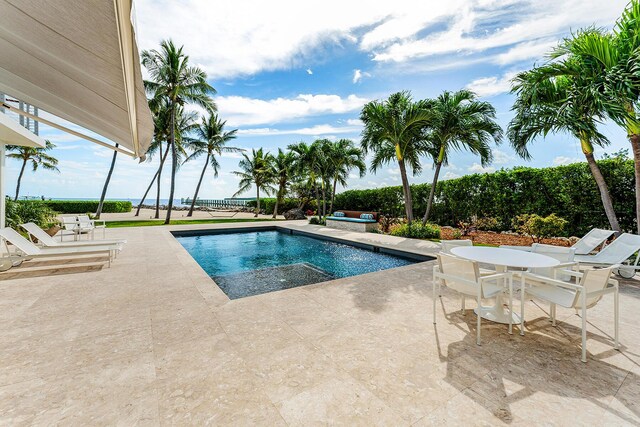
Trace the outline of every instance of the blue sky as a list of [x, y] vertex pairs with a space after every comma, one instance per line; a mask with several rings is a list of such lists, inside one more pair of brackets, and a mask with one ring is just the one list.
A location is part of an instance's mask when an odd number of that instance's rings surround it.
[[[512, 97], [508, 94], [510, 77], [542, 60], [545, 52], [573, 30], [591, 25], [610, 28], [625, 6], [627, 0], [542, 0], [522, 1], [506, 0], [394, 1], [276, 1], [247, 0], [243, 2], [194, 0], [136, 0], [137, 39], [141, 49], [155, 48], [166, 37], [184, 45], [192, 63], [205, 69], [218, 93], [215, 97], [221, 117], [228, 120], [228, 127], [240, 129], [233, 145], [247, 149], [262, 147], [270, 151], [301, 141], [310, 142], [317, 138], [351, 138], [358, 143], [361, 127], [358, 117], [362, 104], [400, 90], [410, 90], [415, 99], [437, 96], [441, 91], [469, 87], [496, 107], [500, 124], [505, 128], [511, 117]], [[21, 190], [22, 195], [54, 197], [99, 197], [111, 157], [111, 151], [42, 125], [41, 135], [58, 145], [53, 154], [60, 159], [60, 173], [26, 171]], [[477, 158], [465, 152], [455, 153], [441, 175], [443, 179], [521, 165], [543, 167], [583, 160], [578, 144], [566, 135], [554, 135], [533, 145], [531, 163], [517, 158], [507, 141], [495, 148], [495, 163], [483, 170]], [[119, 155], [108, 198], [140, 198], [154, 173], [158, 158], [141, 164]], [[200, 194], [203, 198], [229, 197], [237, 190], [237, 179], [230, 173], [237, 169], [238, 154], [221, 157], [220, 177], [207, 173]], [[400, 184], [397, 166], [392, 164], [377, 173], [349, 179], [349, 188], [367, 188]], [[200, 159], [181, 167], [176, 186], [176, 197], [191, 197], [202, 166]], [[614, 125], [605, 124], [602, 131], [612, 140], [606, 152], [628, 147], [624, 132]], [[7, 194], [13, 194], [19, 163], [7, 160]], [[423, 174], [411, 178], [411, 183], [430, 181], [433, 173], [427, 158]], [[168, 173], [164, 173], [164, 196], [168, 196]]]

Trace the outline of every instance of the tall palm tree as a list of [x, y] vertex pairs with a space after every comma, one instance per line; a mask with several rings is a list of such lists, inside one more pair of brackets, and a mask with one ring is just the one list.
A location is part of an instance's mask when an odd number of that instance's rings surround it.
[[[640, 108], [640, 80], [638, 51], [640, 50], [640, 1], [632, 0], [625, 9], [614, 27], [613, 32], [607, 33], [599, 29], [591, 28], [579, 31], [563, 41], [552, 54], [552, 59], [571, 57], [576, 57], [585, 64], [582, 77], [589, 80], [588, 96], [593, 98], [612, 120], [625, 129], [632, 148], [634, 159], [635, 181], [636, 215], [637, 230], [640, 234]], [[560, 75], [567, 70], [560, 68], [555, 74]]]
[[[104, 183], [103, 188], [98, 206], [95, 215], [96, 219], [100, 219], [106, 194], [115, 165], [117, 157], [118, 151], [114, 150], [108, 173]], [[116, 142], [115, 146], [116, 148], [120, 145]]]
[[189, 211], [187, 215], [188, 217], [192, 216], [195, 204], [206, 169], [210, 166], [214, 172], [214, 177], [218, 176], [219, 163], [216, 157], [224, 153], [245, 151], [239, 148], [225, 146], [228, 142], [236, 138], [237, 129], [226, 131], [223, 129], [227, 122], [220, 119], [217, 114], [213, 113], [208, 117], [203, 116], [200, 123], [195, 130], [195, 138], [188, 141], [188, 144], [193, 151], [190, 156], [186, 158], [185, 162], [195, 159], [205, 154], [206, 157]]
[[[620, 226], [613, 205], [609, 190], [594, 156], [594, 145], [602, 147], [609, 144], [608, 139], [597, 130], [602, 116], [592, 97], [588, 97], [588, 87], [583, 84], [580, 71], [583, 65], [578, 59], [574, 58], [564, 61], [563, 67], [574, 69], [573, 77], [562, 76], [553, 78], [553, 69], [544, 66], [516, 75], [512, 91], [518, 96], [513, 108], [516, 114], [509, 125], [508, 136], [512, 146], [522, 158], [529, 160], [531, 156], [527, 146], [540, 136], [545, 136], [549, 133], [566, 132], [575, 137], [579, 142], [600, 193], [602, 203], [609, 222], [613, 230], [620, 233]], [[551, 68], [558, 68], [557, 63]]]
[[252, 149], [251, 156], [249, 156], [245, 153], [242, 154], [243, 158], [239, 163], [240, 171], [234, 171], [233, 173], [240, 178], [239, 187], [238, 191], [233, 195], [234, 197], [248, 191], [254, 184], [256, 188], [256, 206], [255, 217], [257, 217], [260, 211], [260, 192], [262, 191], [267, 194], [271, 194], [276, 190], [273, 186], [275, 179], [272, 166], [273, 156], [267, 152], [265, 153], [261, 147], [259, 150]]
[[272, 216], [275, 219], [278, 213], [278, 209], [287, 191], [287, 187], [294, 172], [295, 153], [289, 151], [285, 151], [280, 148], [279, 147], [277, 156], [274, 156], [272, 167], [273, 167], [273, 174], [276, 178], [278, 186], [276, 194], [276, 200]]
[[405, 91], [392, 94], [386, 101], [371, 101], [363, 107], [360, 117], [364, 124], [362, 135], [361, 144], [364, 154], [373, 153], [373, 158], [370, 168], [374, 174], [381, 166], [395, 160], [398, 164], [402, 181], [406, 215], [408, 223], [413, 221], [413, 206], [411, 192], [407, 175], [407, 166], [411, 169], [415, 175], [421, 172], [420, 156], [424, 155], [427, 151], [428, 147], [423, 137], [423, 130], [430, 122], [432, 115], [422, 104], [413, 102], [409, 92]]
[[183, 53], [183, 47], [177, 48], [170, 39], [161, 42], [160, 50], [143, 51], [141, 56], [143, 65], [147, 68], [151, 79], [145, 82], [145, 87], [152, 97], [150, 101], [151, 105], [167, 102], [169, 108], [170, 120], [168, 140], [172, 155], [172, 163], [171, 182], [167, 216], [165, 220], [165, 225], [170, 223], [175, 187], [175, 177], [178, 161], [178, 157], [175, 143], [176, 139], [175, 128], [177, 107], [189, 103], [194, 103], [210, 111], [215, 110], [215, 105], [210, 96], [214, 94], [215, 90], [207, 81], [206, 73], [199, 68], [189, 66], [189, 57]]
[[295, 144], [289, 144], [288, 149], [295, 155], [294, 166], [294, 170], [301, 182], [305, 182], [308, 187], [316, 197], [318, 215], [320, 215], [320, 191], [318, 187], [318, 181], [320, 165], [322, 154], [318, 149], [319, 144], [308, 144], [304, 142], [300, 142]]
[[465, 89], [453, 93], [446, 91], [433, 100], [425, 101], [432, 113], [433, 117], [426, 135], [430, 145], [429, 152], [433, 158], [435, 170], [425, 213], [422, 223], [427, 224], [441, 167], [448, 164], [448, 159], [452, 150], [467, 150], [479, 156], [482, 166], [489, 164], [493, 158], [490, 144], [492, 140], [496, 143], [500, 143], [502, 136], [502, 130], [496, 121], [496, 110], [489, 102], [479, 101], [473, 92]]
[[7, 150], [11, 152], [7, 156], [7, 157], [22, 161], [20, 172], [17, 181], [16, 191], [14, 200], [18, 199], [20, 190], [21, 182], [25, 169], [28, 163], [31, 163], [32, 172], [34, 172], [40, 167], [44, 169], [59, 172], [57, 165], [59, 161], [54, 157], [46, 153], [56, 147], [49, 140], [45, 140], [45, 147], [7, 146]]
[[[334, 166], [331, 157], [331, 153], [333, 149], [333, 143], [328, 139], [317, 139], [311, 144], [314, 152], [314, 160], [313, 165], [315, 168], [320, 184], [320, 193], [322, 197], [322, 217], [326, 216], [326, 196], [330, 181], [334, 174]], [[320, 213], [320, 204], [317, 209]]]
[[361, 178], [366, 174], [366, 166], [362, 150], [354, 145], [353, 141], [346, 139], [340, 139], [332, 144], [332, 148], [329, 155], [333, 166], [332, 187], [329, 212], [333, 212], [333, 208], [337, 184], [347, 187], [347, 179], [350, 173], [353, 169], [357, 169]]

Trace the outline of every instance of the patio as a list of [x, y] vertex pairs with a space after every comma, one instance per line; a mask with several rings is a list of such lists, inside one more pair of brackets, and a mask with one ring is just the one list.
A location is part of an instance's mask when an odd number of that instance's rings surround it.
[[[613, 298], [606, 299], [590, 311], [589, 363], [580, 363], [580, 318], [571, 311], [558, 309], [559, 327], [553, 328], [547, 318], [548, 307], [527, 302], [527, 335], [508, 335], [506, 326], [483, 322], [483, 346], [475, 345], [475, 314], [460, 315], [459, 296], [445, 293], [438, 307], [438, 325], [432, 325], [431, 262], [230, 301], [172, 236], [169, 230], [238, 227], [242, 224], [212, 225], [108, 229], [107, 238], [127, 238], [128, 244], [109, 270], [91, 258], [82, 263], [39, 261], [0, 275], [0, 355], [0, 424], [156, 425], [160, 424], [265, 425], [445, 425], [609, 425], [640, 424], [640, 328], [636, 319], [640, 308], [640, 287], [637, 280], [621, 281], [621, 353], [611, 348]], [[277, 224], [429, 254], [438, 250], [436, 244], [373, 234], [359, 234], [282, 221]]]

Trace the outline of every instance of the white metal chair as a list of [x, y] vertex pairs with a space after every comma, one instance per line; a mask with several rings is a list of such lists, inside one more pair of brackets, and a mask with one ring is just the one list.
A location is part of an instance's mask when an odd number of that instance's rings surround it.
[[579, 264], [575, 261], [575, 248], [571, 247], [565, 247], [536, 243], [532, 245], [532, 253], [536, 253], [548, 256], [557, 260], [561, 263], [551, 268], [535, 268], [530, 270], [531, 273], [567, 281], [571, 280], [571, 274], [565, 271], [563, 274], [563, 270], [570, 270]]
[[441, 240], [441, 252], [447, 254], [451, 255], [451, 249], [458, 247], [464, 247], [473, 246], [473, 242], [470, 240]]
[[[640, 251], [640, 236], [628, 233], [624, 233], [619, 236], [610, 244], [594, 255], [576, 255], [575, 260], [579, 262], [580, 266], [584, 265], [598, 267], [606, 267], [614, 265], [618, 265], [614, 270], [614, 272], [624, 278], [632, 278], [639, 269], [638, 263], [640, 259], [640, 254], [639, 252], [632, 264], [627, 261], [635, 254]], [[626, 262], [626, 264], [620, 265]]]
[[[487, 276], [481, 276], [477, 262], [467, 260], [450, 255], [439, 253], [437, 257], [437, 263], [433, 270], [433, 323], [436, 324], [436, 300], [440, 293], [441, 284], [463, 295], [462, 306], [463, 313], [465, 308], [464, 296], [476, 297], [479, 314], [482, 306], [482, 299], [492, 298], [504, 291], [503, 281], [506, 279], [508, 283], [509, 301], [509, 308], [512, 309], [512, 276], [510, 272], [492, 274]], [[477, 314], [477, 345], [481, 344], [481, 316]], [[512, 323], [509, 322], [509, 333], [512, 334]]]
[[575, 249], [575, 255], [587, 255], [600, 246], [603, 250], [606, 240], [610, 238], [615, 232], [611, 230], [606, 230], [602, 229], [594, 228], [579, 240], [571, 247]]
[[[106, 238], [106, 221], [95, 220], [90, 219], [88, 215], [84, 214], [85, 215], [77, 215], [77, 219], [81, 229], [86, 229], [90, 230], [90, 234], [92, 239], [96, 238], [95, 237], [95, 229], [102, 229], [103, 233], [103, 239]], [[100, 221], [102, 224], [98, 225], [97, 226], [96, 222]]]
[[[556, 307], [558, 305], [568, 308], [573, 308], [581, 312], [582, 324], [582, 350], [581, 361], [586, 362], [587, 309], [591, 308], [599, 302], [603, 295], [610, 293], [614, 293], [614, 348], [619, 349], [619, 307], [618, 282], [611, 278], [612, 267], [594, 270], [588, 270], [583, 273], [577, 272], [572, 272], [579, 280], [577, 284], [568, 283], [547, 277], [525, 272], [521, 277], [521, 307], [523, 311], [526, 295], [531, 296], [550, 303], [550, 317], [555, 327]], [[524, 331], [524, 315], [521, 319], [521, 331]]]

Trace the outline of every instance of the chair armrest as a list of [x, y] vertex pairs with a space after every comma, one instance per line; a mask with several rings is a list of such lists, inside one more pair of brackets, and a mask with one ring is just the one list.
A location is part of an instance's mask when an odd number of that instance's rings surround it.
[[502, 278], [511, 278], [512, 276], [512, 272], [503, 272], [501, 273], [497, 273], [485, 276], [481, 276], [479, 280], [481, 282], [497, 279]]
[[561, 263], [551, 268], [556, 269], [560, 269], [568, 267], [573, 267], [578, 265], [579, 263], [576, 261], [569, 261], [571, 262], [567, 262]]
[[523, 279], [528, 277], [542, 283], [552, 285], [563, 288], [578, 291], [584, 289], [580, 285], [569, 283], [543, 276], [527, 272], [523, 272], [522, 275]]

